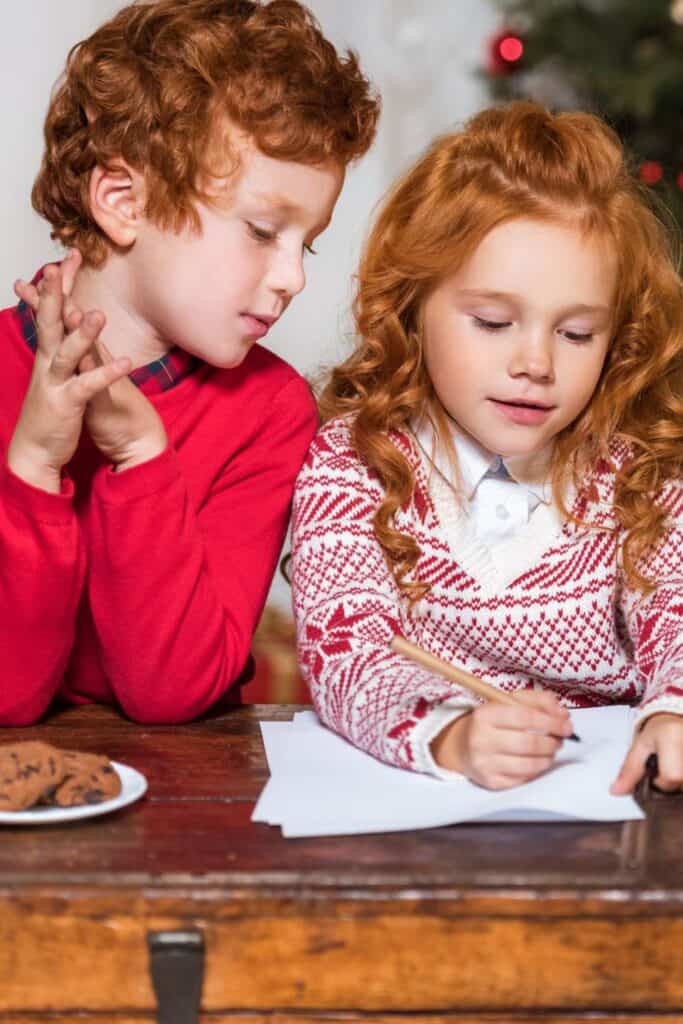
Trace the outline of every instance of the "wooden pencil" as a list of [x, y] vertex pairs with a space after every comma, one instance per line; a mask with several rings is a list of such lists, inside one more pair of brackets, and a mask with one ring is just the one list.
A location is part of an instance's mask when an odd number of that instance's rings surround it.
[[[519, 707], [524, 705], [513, 694], [503, 691], [466, 671], [451, 664], [425, 650], [401, 636], [395, 635], [391, 640], [390, 645], [393, 651], [432, 671], [440, 674], [451, 681], [468, 689], [485, 699]], [[573, 732], [569, 737], [554, 737], [558, 739], [568, 739], [578, 742], [580, 738]]]

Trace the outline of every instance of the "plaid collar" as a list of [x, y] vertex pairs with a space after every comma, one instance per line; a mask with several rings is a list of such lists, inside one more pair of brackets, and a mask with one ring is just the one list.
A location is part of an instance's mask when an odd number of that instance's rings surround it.
[[[165, 356], [134, 370], [128, 376], [146, 395], [160, 393], [170, 390], [195, 371], [202, 361], [178, 347], [173, 347]], [[21, 333], [31, 350], [35, 353], [37, 345], [37, 329], [33, 312], [23, 300], [18, 303], [15, 312]], [[42, 276], [43, 271], [41, 267], [31, 282], [36, 284]]]

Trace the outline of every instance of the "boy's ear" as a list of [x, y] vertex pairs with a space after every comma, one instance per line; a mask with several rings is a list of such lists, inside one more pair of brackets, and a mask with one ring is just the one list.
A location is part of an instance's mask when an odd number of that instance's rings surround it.
[[115, 245], [126, 248], [135, 242], [138, 230], [145, 216], [146, 196], [146, 188], [143, 176], [131, 168], [124, 161], [119, 160], [109, 168], [97, 165], [92, 172], [89, 187], [89, 197], [91, 214], [94, 220]]

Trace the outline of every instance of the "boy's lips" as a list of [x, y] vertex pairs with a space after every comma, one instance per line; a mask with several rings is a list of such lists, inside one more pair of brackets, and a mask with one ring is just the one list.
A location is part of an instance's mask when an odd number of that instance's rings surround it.
[[278, 320], [278, 316], [256, 314], [249, 312], [242, 312], [240, 316], [247, 329], [250, 336], [263, 337], [267, 334], [271, 326]]
[[525, 398], [498, 399], [490, 398], [489, 400], [494, 406], [499, 411], [508, 419], [516, 423], [530, 425], [536, 425], [543, 422], [549, 414], [555, 407], [546, 403]]

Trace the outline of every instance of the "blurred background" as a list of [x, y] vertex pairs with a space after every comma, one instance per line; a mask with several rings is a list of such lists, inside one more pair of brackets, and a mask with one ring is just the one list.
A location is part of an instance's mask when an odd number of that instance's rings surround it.
[[[350, 172], [331, 226], [316, 246], [318, 255], [307, 262], [307, 287], [269, 338], [267, 344], [310, 378], [345, 356], [353, 338], [349, 314], [354, 268], [376, 204], [393, 178], [411, 163], [434, 135], [451, 130], [481, 106], [518, 96], [535, 98], [556, 109], [579, 108], [596, 110], [610, 121], [630, 148], [634, 171], [682, 224], [683, 220], [683, 0], [343, 0], [308, 0], [325, 33], [340, 48], [352, 47], [383, 97], [383, 114], [377, 143], [369, 155]], [[125, 4], [121, 0], [29, 0], [22, 5], [4, 5], [0, 57], [1, 130], [8, 150], [1, 173], [3, 245], [0, 255], [0, 303], [13, 302], [12, 281], [59, 255], [46, 226], [31, 210], [29, 195], [42, 150], [42, 124], [51, 87], [61, 70], [68, 49]], [[288, 586], [278, 575], [254, 645], [258, 673], [243, 695], [250, 701], [306, 701], [306, 693], [297, 675]]]

